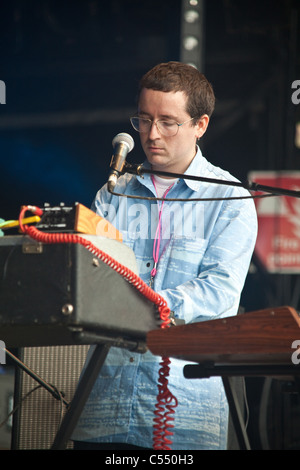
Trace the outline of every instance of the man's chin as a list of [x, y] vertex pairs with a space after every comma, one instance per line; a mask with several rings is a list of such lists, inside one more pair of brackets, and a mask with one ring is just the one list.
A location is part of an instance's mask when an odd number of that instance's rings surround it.
[[167, 167], [167, 163], [165, 158], [160, 155], [156, 154], [150, 154], [152, 155], [148, 155], [147, 158], [152, 168], [158, 170], [164, 171], [164, 168]]

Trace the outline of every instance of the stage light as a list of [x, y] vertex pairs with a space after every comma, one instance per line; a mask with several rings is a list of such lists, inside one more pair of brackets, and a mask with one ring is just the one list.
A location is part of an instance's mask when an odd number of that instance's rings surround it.
[[197, 11], [193, 10], [187, 10], [184, 14], [184, 18], [186, 22], [191, 23], [195, 23], [198, 19], [199, 21], [199, 13]]
[[182, 62], [190, 64], [203, 72], [203, 38], [204, 4], [204, 0], [182, 0], [181, 31], [181, 38], [180, 59]]
[[189, 37], [184, 38], [183, 42], [184, 48], [188, 51], [193, 51], [199, 44], [198, 39], [192, 36], [187, 36]]

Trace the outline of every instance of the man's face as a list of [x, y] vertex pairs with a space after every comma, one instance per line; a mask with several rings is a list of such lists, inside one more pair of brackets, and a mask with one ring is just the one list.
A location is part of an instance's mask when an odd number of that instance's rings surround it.
[[[148, 160], [152, 166], [152, 170], [158, 170], [177, 173], [184, 173], [193, 159], [196, 153], [196, 140], [201, 137], [204, 133], [208, 124], [208, 117], [204, 116], [198, 121], [197, 125], [194, 126], [192, 121], [180, 126], [176, 135], [171, 137], [162, 135], [154, 123], [148, 132], [140, 134], [141, 144]], [[186, 104], [187, 96], [182, 92], [162, 92], [144, 88], [141, 92], [139, 100], [138, 113], [140, 117], [146, 118], [155, 121], [160, 119], [167, 120], [174, 120], [180, 124], [192, 118], [186, 111]]]

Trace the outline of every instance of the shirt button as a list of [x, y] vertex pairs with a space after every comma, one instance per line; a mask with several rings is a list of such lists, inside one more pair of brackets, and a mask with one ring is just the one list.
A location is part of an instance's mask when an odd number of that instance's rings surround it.
[[129, 359], [131, 363], [134, 362], [134, 358], [133, 357], [129, 357], [131, 358]]

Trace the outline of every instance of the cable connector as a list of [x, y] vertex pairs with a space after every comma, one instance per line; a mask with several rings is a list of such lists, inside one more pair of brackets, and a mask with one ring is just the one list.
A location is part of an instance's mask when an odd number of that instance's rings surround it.
[[26, 210], [28, 210], [32, 212], [34, 214], [39, 216], [43, 215], [43, 210], [36, 206], [28, 205], [27, 207], [26, 205]]
[[23, 233], [26, 233], [28, 228], [28, 226], [23, 224], [25, 212], [29, 211], [38, 216], [42, 216], [43, 212], [43, 210], [36, 206], [30, 205], [26, 205], [28, 206], [23, 206], [19, 215], [19, 220], [18, 218], [20, 229]]

